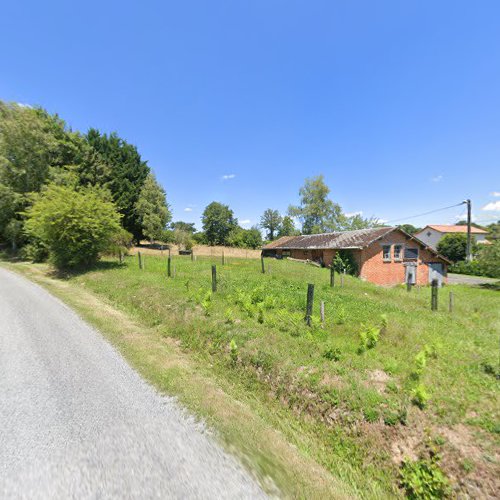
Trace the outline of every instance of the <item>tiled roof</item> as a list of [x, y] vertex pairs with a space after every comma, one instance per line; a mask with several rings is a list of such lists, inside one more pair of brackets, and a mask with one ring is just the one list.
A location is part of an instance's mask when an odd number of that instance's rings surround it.
[[[425, 227], [431, 228], [439, 232], [446, 233], [467, 233], [467, 225], [429, 225]], [[488, 232], [482, 229], [471, 226], [471, 233], [480, 234], [487, 234]]]
[[265, 249], [349, 249], [364, 248], [374, 241], [393, 231], [395, 227], [381, 227], [383, 228], [365, 229], [350, 231], [305, 235], [292, 237], [288, 236], [280, 238], [263, 247]]

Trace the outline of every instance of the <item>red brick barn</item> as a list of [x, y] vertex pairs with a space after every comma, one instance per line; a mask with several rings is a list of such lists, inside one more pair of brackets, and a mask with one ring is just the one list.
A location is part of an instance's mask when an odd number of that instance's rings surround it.
[[441, 283], [446, 282], [448, 260], [421, 241], [398, 228], [390, 227], [379, 228], [301, 236], [283, 237], [263, 247], [263, 255], [280, 258], [285, 257], [318, 262], [325, 266], [330, 266], [337, 252], [341, 251], [344, 255], [348, 251], [357, 266], [357, 274], [361, 279], [369, 281], [379, 285], [392, 285], [405, 283], [409, 281], [413, 284], [423, 285], [428, 284], [435, 278]]

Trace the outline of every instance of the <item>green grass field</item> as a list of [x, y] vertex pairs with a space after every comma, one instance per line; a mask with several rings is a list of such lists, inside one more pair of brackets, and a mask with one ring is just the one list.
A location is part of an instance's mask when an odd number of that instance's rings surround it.
[[[334, 289], [329, 286], [329, 271], [300, 263], [265, 259], [267, 273], [261, 273], [259, 260], [232, 259], [226, 264], [207, 258], [172, 257], [172, 271], [176, 278], [167, 278], [167, 260], [147, 255], [144, 270], [139, 269], [137, 257], [127, 257], [123, 266], [111, 260], [101, 262], [97, 269], [63, 278], [66, 283], [97, 295], [145, 327], [173, 340], [231, 395], [251, 406], [263, 421], [293, 444], [301, 455], [319, 464], [347, 487], [341, 496], [379, 498], [404, 495], [403, 483], [415, 490], [427, 481], [420, 473], [429, 463], [433, 473], [443, 471], [455, 493], [494, 495], [499, 485], [498, 448], [500, 427], [498, 413], [500, 298], [499, 291], [461, 286], [445, 287], [439, 291], [439, 311], [430, 311], [430, 289], [380, 288], [347, 275], [342, 289], [338, 275]], [[144, 349], [138, 362], [144, 374], [160, 387], [175, 391], [172, 381], [161, 377], [175, 377], [175, 372], [164, 372], [158, 357]], [[264, 475], [268, 474], [288, 496], [312, 496], [288, 484], [264, 452], [248, 461]], [[307, 327], [304, 321], [307, 283], [316, 285], [312, 327]], [[239, 448], [239, 438], [226, 429], [221, 431], [229, 445]], [[217, 264], [217, 293], [211, 293], [211, 264]], [[324, 301], [326, 320], [322, 326], [319, 316], [320, 301]], [[454, 294], [454, 312], [448, 312], [449, 290]], [[199, 412], [217, 427], [217, 419], [210, 420], [210, 412]], [[407, 468], [400, 468], [404, 459], [410, 460]]]

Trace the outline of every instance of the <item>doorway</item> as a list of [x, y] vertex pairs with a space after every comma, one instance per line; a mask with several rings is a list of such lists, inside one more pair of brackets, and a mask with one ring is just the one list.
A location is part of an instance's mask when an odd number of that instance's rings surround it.
[[429, 268], [429, 283], [430, 285], [435, 278], [438, 282], [438, 286], [441, 287], [443, 283], [444, 279], [444, 267], [442, 263], [430, 263], [428, 264]]

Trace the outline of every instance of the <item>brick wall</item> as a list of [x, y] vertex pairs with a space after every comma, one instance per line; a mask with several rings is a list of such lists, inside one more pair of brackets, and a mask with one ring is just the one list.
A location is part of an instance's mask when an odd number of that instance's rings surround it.
[[[401, 233], [397, 232], [393, 232], [386, 237], [372, 244], [361, 251], [361, 258], [360, 277], [374, 283], [382, 285], [391, 285], [400, 284], [405, 282], [405, 262], [417, 262], [417, 269], [416, 284], [421, 285], [425, 285], [429, 283], [429, 268], [428, 263], [442, 263], [435, 255], [421, 247]], [[394, 261], [394, 244], [400, 244], [415, 248], [419, 247], [419, 254], [417, 261]], [[382, 245], [391, 245], [391, 258], [390, 262], [384, 262], [383, 257]], [[446, 264], [444, 264], [445, 270], [446, 273]]]

